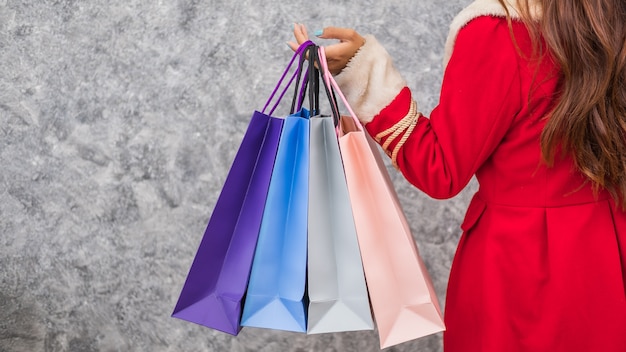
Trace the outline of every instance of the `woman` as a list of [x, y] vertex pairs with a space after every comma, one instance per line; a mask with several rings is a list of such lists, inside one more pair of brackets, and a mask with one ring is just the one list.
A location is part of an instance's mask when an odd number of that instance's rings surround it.
[[[603, 351], [626, 352], [626, 144], [626, 0], [519, 0], [513, 5], [497, 0], [477, 0], [455, 17], [446, 47], [445, 71], [439, 104], [427, 118], [416, 112], [408, 85], [392, 64], [388, 54], [372, 35], [363, 37], [352, 30], [330, 27], [315, 35], [342, 41], [325, 49], [330, 67], [356, 114], [392, 158], [393, 163], [411, 183], [434, 198], [452, 198], [476, 175], [480, 187], [470, 204], [462, 226], [463, 233], [451, 269], [445, 309], [444, 347], [447, 352], [496, 351]], [[294, 33], [299, 44], [308, 38], [304, 26], [295, 25]], [[382, 131], [397, 131], [397, 137]]]

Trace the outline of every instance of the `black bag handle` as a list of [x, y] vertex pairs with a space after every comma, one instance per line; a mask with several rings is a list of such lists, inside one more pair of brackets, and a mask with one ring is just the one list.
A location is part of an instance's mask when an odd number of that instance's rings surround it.
[[[297, 78], [290, 112], [293, 114], [302, 107], [304, 99], [308, 94], [309, 102], [309, 107], [312, 115], [316, 114], [319, 110], [319, 79], [320, 73], [319, 68], [315, 66], [315, 61], [317, 49], [317, 45], [310, 45], [304, 50], [299, 62]], [[302, 80], [305, 65], [305, 60], [307, 63], [306, 70], [306, 74]], [[299, 90], [300, 82], [302, 81], [302, 88]]]
[[[334, 89], [331, 85], [327, 84], [326, 80], [322, 78], [323, 86], [330, 104], [332, 116], [333, 118], [334, 126], [337, 127], [339, 123], [340, 117], [339, 109]], [[323, 75], [321, 60], [319, 54], [319, 48], [320, 47], [316, 46], [315, 51], [315, 63], [319, 68], [318, 81], [319, 83], [319, 76]]]

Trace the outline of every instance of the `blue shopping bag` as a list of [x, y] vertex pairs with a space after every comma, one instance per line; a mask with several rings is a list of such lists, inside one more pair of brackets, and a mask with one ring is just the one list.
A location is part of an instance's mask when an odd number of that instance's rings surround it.
[[305, 294], [307, 255], [307, 232], [309, 157], [309, 110], [302, 108], [298, 113], [290, 115], [285, 120], [270, 184], [253, 263], [241, 322], [242, 326], [248, 326], [300, 332], [306, 332], [306, 313], [307, 301]]

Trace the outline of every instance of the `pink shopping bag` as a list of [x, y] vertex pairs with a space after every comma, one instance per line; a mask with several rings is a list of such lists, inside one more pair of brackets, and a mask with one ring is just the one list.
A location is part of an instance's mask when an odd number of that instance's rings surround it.
[[320, 53], [325, 81], [329, 81], [349, 111], [351, 116], [343, 116], [338, 130], [340, 147], [354, 216], [365, 275], [375, 320], [378, 329], [381, 349], [445, 330], [441, 309], [428, 272], [422, 260], [394, 188], [375, 142], [371, 139], [353, 112], [327, 68], [322, 47]]

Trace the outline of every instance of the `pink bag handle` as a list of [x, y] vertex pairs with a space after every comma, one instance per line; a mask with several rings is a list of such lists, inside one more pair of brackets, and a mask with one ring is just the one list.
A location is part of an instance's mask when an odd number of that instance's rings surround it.
[[[321, 66], [322, 76], [326, 84], [330, 87], [334, 88], [335, 93], [339, 95], [344, 105], [348, 111], [355, 124], [359, 130], [363, 131], [364, 129], [360, 121], [359, 121], [351, 107], [328, 68], [327, 59], [326, 60], [325, 50], [323, 46], [319, 46], [319, 61], [321, 62]], [[337, 131], [340, 135], [344, 134], [341, 128], [341, 123], [337, 127]], [[336, 104], [336, 101], [331, 101], [331, 104]]]

